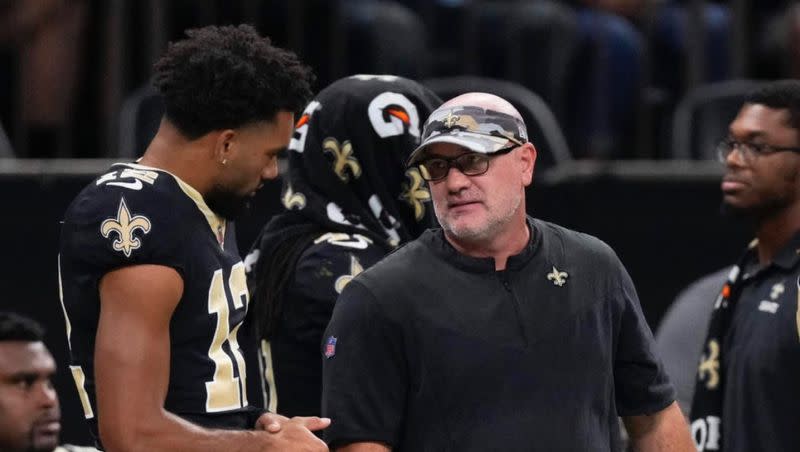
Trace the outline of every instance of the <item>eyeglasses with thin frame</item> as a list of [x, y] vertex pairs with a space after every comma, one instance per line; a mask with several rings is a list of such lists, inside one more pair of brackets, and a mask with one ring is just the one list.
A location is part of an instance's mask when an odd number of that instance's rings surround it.
[[465, 175], [470, 176], [475, 176], [483, 174], [488, 171], [490, 161], [492, 157], [508, 153], [517, 148], [517, 144], [501, 149], [491, 154], [485, 154], [474, 152], [470, 152], [451, 158], [440, 157], [428, 158], [419, 163], [420, 174], [425, 181], [437, 181], [443, 179], [448, 175], [450, 168], [456, 168]]
[[717, 147], [717, 154], [720, 162], [725, 163], [728, 157], [734, 149], [738, 149], [742, 158], [747, 163], [751, 163], [757, 156], [767, 155], [779, 152], [791, 152], [800, 153], [800, 147], [785, 147], [773, 146], [766, 144], [738, 141], [730, 138], [727, 138], [719, 143]]

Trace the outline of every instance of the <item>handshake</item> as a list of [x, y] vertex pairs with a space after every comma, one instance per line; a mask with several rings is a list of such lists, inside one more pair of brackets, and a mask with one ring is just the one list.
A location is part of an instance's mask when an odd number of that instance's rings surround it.
[[329, 426], [331, 422], [330, 418], [310, 417], [297, 417], [289, 418], [275, 413], [265, 413], [256, 420], [255, 430], [268, 432], [266, 451], [300, 451], [307, 452], [328, 451], [327, 445], [315, 435], [312, 432], [321, 430]]

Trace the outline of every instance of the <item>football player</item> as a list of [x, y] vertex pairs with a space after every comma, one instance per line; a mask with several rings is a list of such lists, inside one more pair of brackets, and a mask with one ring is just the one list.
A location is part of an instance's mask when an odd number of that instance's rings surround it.
[[[286, 211], [274, 217], [263, 230], [246, 260], [256, 322], [260, 325], [261, 348], [267, 371], [266, 385], [270, 409], [289, 415], [316, 415], [320, 413], [322, 371], [320, 345], [337, 297], [352, 278], [402, 244], [416, 237], [434, 223], [429, 192], [417, 168], [405, 169], [405, 161], [419, 142], [422, 122], [441, 102], [434, 93], [412, 80], [388, 75], [357, 75], [336, 81], [317, 95], [298, 120], [294, 138], [290, 144], [288, 175], [282, 198]], [[336, 343], [325, 343], [323, 355], [335, 353]]]
[[310, 71], [291, 53], [273, 46], [250, 26], [213, 26], [187, 32], [188, 39], [172, 44], [155, 66], [154, 85], [164, 97], [165, 111], [159, 130], [139, 162], [115, 165], [87, 186], [75, 199], [64, 216], [59, 261], [61, 295], [71, 352], [70, 370], [92, 429], [104, 446], [111, 450], [256, 451], [326, 450], [324, 445], [309, 431], [325, 427], [329, 421], [316, 418], [291, 420], [262, 413], [252, 405], [245, 390], [251, 339], [240, 329], [248, 308], [249, 295], [231, 221], [265, 181], [277, 176], [277, 155], [287, 147], [293, 128], [293, 112], [301, 109], [310, 94]]

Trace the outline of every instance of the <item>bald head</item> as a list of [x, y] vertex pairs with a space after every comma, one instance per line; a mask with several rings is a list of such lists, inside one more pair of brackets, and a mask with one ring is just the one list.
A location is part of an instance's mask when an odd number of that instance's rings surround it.
[[518, 111], [511, 103], [500, 97], [492, 94], [480, 92], [471, 92], [460, 95], [445, 102], [440, 108], [460, 106], [474, 106], [507, 114], [516, 118], [522, 121], [522, 117]]

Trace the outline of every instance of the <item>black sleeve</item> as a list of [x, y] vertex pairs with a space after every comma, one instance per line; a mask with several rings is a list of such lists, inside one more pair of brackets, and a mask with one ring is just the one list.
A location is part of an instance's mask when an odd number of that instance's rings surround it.
[[146, 264], [162, 265], [174, 268], [183, 276], [186, 263], [184, 248], [186, 240], [181, 231], [181, 221], [176, 218], [167, 201], [149, 190], [134, 191], [110, 187], [100, 187], [78, 201], [76, 206], [67, 213], [63, 227], [62, 253], [80, 261], [83, 266], [99, 277], [106, 273], [121, 267]]
[[614, 367], [615, 388], [617, 409], [620, 416], [651, 414], [662, 410], [675, 400], [675, 392], [660, 360], [655, 354], [655, 343], [650, 329], [643, 315], [635, 289], [630, 277], [622, 264], [618, 263], [620, 276], [618, 281], [616, 298], [618, 303], [620, 324], [617, 340]]
[[325, 440], [333, 447], [361, 441], [374, 441], [396, 446], [405, 409], [408, 380], [402, 333], [397, 323], [389, 320], [370, 291], [356, 280], [348, 284], [336, 303], [331, 321], [324, 335], [322, 344], [323, 376], [322, 415], [332, 418], [332, 425], [325, 430]]

